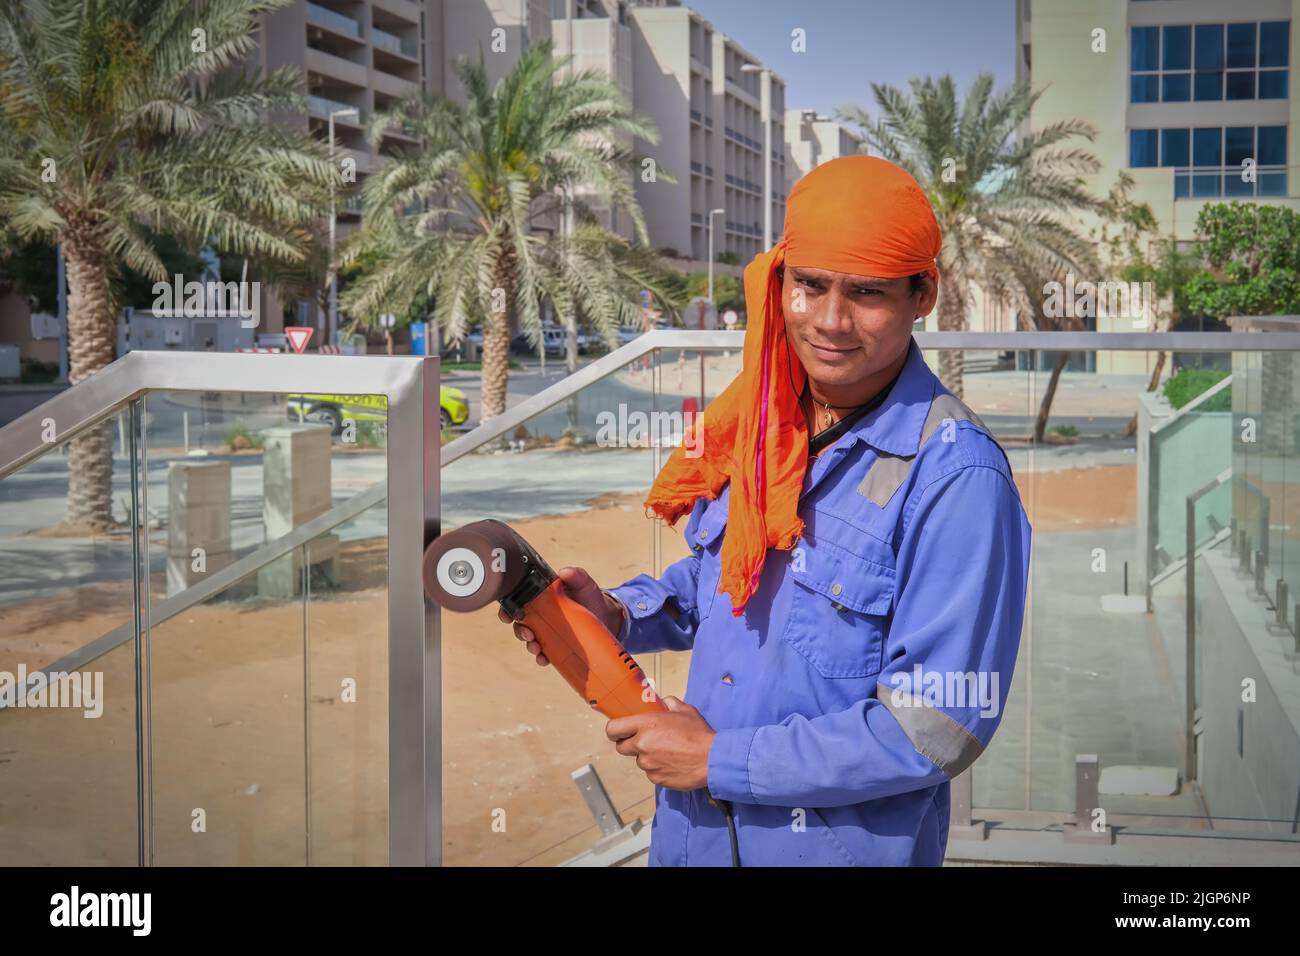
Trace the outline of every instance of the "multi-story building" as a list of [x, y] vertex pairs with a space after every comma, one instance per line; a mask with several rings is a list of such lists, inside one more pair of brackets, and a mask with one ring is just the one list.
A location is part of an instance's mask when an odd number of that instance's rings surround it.
[[833, 118], [818, 113], [814, 110], [792, 110], [785, 112], [785, 134], [787, 190], [800, 178], [817, 166], [832, 159], [861, 152], [862, 139]]
[[1123, 169], [1135, 179], [1134, 199], [1149, 204], [1164, 232], [1180, 240], [1192, 240], [1197, 216], [1205, 203], [1238, 199], [1300, 208], [1300, 176], [1295, 172], [1300, 149], [1295, 63], [1300, 0], [1236, 0], [1232, 5], [1204, 0], [1102, 0], [1084, 5], [1067, 0], [1017, 0], [1017, 75], [1044, 90], [1033, 111], [1030, 125], [1037, 130], [1064, 118], [1088, 120], [1099, 132], [1090, 149], [1102, 164], [1091, 185], [1103, 195]]
[[[340, 162], [351, 159], [350, 170], [359, 186], [388, 149], [416, 145], [418, 140], [395, 130], [376, 148], [366, 142], [365, 125], [376, 112], [386, 110], [410, 94], [443, 90], [442, 0], [305, 0], [272, 13], [264, 19], [254, 60], [265, 72], [285, 66], [297, 67], [305, 79], [308, 112], [297, 121], [325, 141], [333, 115], [334, 147]], [[339, 242], [360, 224], [360, 193], [354, 192], [340, 198], [336, 211]], [[281, 310], [271, 289], [265, 288], [262, 332], [279, 332]], [[304, 304], [298, 322], [318, 323]]]
[[[301, 122], [324, 140], [333, 113], [336, 149], [354, 160], [359, 180], [371, 171], [380, 153], [365, 142], [364, 125], [375, 112], [385, 110], [412, 92], [442, 90], [443, 45], [441, 31], [441, 3], [400, 0], [306, 0], [272, 13], [264, 21], [258, 55], [262, 68], [268, 71], [287, 65], [297, 67], [305, 76], [308, 110]], [[415, 139], [394, 131], [386, 145], [414, 145]], [[340, 218], [354, 218], [358, 209], [354, 200], [340, 209]]]
[[[1300, 208], [1300, 178], [1295, 167], [1300, 148], [1295, 63], [1300, 0], [1236, 0], [1231, 4], [1202, 0], [1098, 0], [1084, 5], [1068, 0], [1017, 0], [1016, 74], [1041, 92], [1028, 125], [1037, 130], [1062, 120], [1086, 120], [1098, 131], [1094, 142], [1085, 145], [1102, 164], [1088, 184], [1096, 195], [1105, 195], [1124, 171], [1135, 180], [1131, 198], [1152, 208], [1162, 234], [1184, 243], [1196, 238], [1196, 218], [1207, 203], [1240, 200]], [[1097, 330], [1131, 331], [1127, 318], [1097, 317]], [[1124, 353], [1122, 371], [1140, 371], [1133, 363], [1146, 361], [1141, 353]], [[1084, 227], [1096, 228], [1096, 221], [1084, 216]]]
[[[763, 197], [765, 163], [771, 181], [771, 242], [781, 235], [785, 207], [784, 82], [738, 44], [694, 11], [671, 0], [645, 0], [628, 8], [633, 27], [634, 103], [655, 122], [662, 138], [658, 145], [638, 144], [638, 149], [672, 172], [677, 182], [637, 180], [638, 199], [644, 211], [653, 245], [696, 259], [706, 259], [710, 210], [723, 209], [714, 222], [714, 253], [729, 252], [745, 263], [765, 247]], [[766, 148], [763, 122], [765, 111], [770, 123]]]
[[523, 50], [534, 42], [551, 36], [553, 0], [426, 0], [431, 9], [436, 7], [440, 13], [443, 58], [441, 65], [443, 76], [442, 89], [453, 98], [463, 98], [452, 68], [456, 58], [463, 57], [475, 59], [482, 55], [490, 85], [508, 74]]
[[[573, 55], [571, 69], [575, 71], [595, 70], [610, 76], [630, 103], [634, 100], [633, 81], [633, 38], [627, 3], [622, 0], [552, 0], [551, 34], [557, 56]], [[606, 198], [589, 189], [580, 189], [577, 196], [590, 206], [601, 224], [630, 240], [635, 233], [631, 219], [624, 211], [611, 208]], [[630, 135], [619, 144], [630, 150], [634, 145]]]

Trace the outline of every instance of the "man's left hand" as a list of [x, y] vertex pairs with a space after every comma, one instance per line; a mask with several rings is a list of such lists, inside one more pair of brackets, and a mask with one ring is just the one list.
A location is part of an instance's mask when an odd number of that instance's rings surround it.
[[645, 772], [650, 782], [675, 790], [688, 791], [705, 787], [707, 783], [708, 757], [715, 732], [694, 707], [672, 696], [662, 698], [669, 712], [617, 718], [609, 721], [606, 728], [607, 737], [616, 743], [617, 752], [626, 756], [635, 756], [638, 767]]

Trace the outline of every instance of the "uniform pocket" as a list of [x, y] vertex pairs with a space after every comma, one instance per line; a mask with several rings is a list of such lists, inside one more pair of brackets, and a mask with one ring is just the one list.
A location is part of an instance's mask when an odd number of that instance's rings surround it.
[[784, 640], [824, 678], [868, 678], [881, 672], [887, 618], [894, 599], [895, 571], [823, 539], [815, 545], [803, 538], [792, 552], [790, 568], [795, 585]]

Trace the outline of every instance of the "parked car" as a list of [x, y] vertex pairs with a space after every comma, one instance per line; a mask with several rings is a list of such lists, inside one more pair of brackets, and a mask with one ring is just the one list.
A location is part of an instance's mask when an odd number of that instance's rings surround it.
[[[293, 421], [312, 421], [330, 425], [333, 435], [342, 433], [344, 421], [350, 419], [357, 422], [387, 422], [387, 398], [382, 395], [353, 395], [322, 393], [300, 393], [287, 395], [287, 417]], [[445, 429], [465, 422], [469, 416], [469, 404], [464, 392], [448, 386], [440, 386], [440, 413], [441, 427]]]

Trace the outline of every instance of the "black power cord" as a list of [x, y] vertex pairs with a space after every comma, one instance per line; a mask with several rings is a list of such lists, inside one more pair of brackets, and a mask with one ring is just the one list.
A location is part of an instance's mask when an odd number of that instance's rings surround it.
[[719, 799], [714, 801], [723, 814], [727, 824], [732, 862], [732, 866], [738, 868], [742, 866], [739, 853], [738, 840], [731, 802]]

